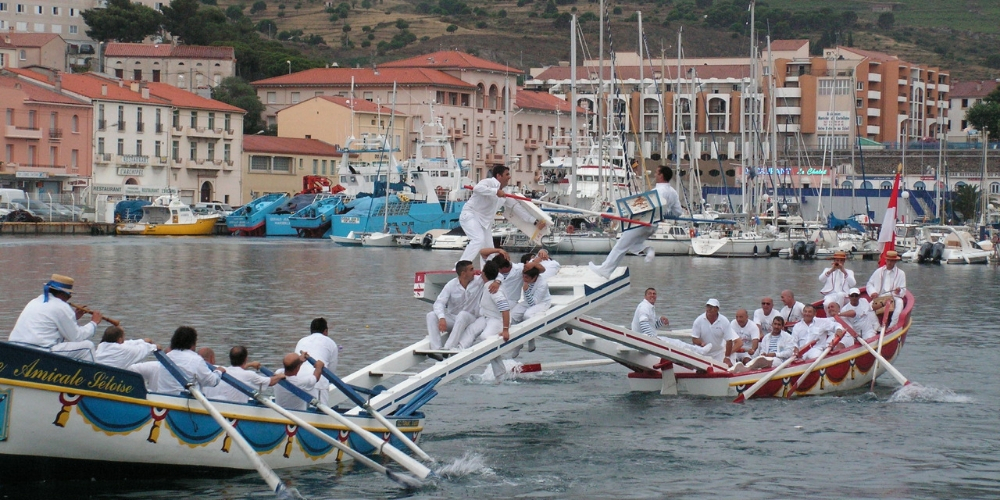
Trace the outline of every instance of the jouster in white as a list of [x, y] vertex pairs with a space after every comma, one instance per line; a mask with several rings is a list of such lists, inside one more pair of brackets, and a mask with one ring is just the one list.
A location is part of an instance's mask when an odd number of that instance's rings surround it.
[[519, 206], [517, 200], [507, 197], [503, 190], [511, 179], [510, 167], [498, 166], [493, 169], [493, 176], [482, 180], [474, 186], [472, 195], [463, 207], [459, 220], [461, 226], [469, 240], [460, 260], [467, 260], [473, 263], [483, 248], [492, 246], [492, 226], [498, 210], [502, 207], [506, 210], [517, 211], [518, 215], [526, 219], [532, 219], [531, 215]]
[[[470, 261], [460, 261], [456, 266], [457, 277], [450, 280], [444, 287], [433, 304], [433, 310], [427, 314], [426, 321], [430, 345], [430, 349], [442, 349], [442, 334], [455, 331], [455, 325], [459, 323], [459, 317], [463, 317], [462, 323], [467, 324], [472, 321], [478, 313], [479, 301], [483, 288], [483, 283], [475, 278], [475, 270]], [[458, 342], [457, 336], [451, 336], [448, 342], [454, 345]]]
[[[591, 270], [602, 277], [609, 278], [616, 268], [626, 253], [645, 253], [647, 261], [651, 260], [654, 255], [652, 248], [646, 244], [646, 240], [656, 232], [657, 227], [655, 223], [649, 226], [640, 226], [624, 231], [602, 264], [596, 266], [592, 261], [589, 265]], [[677, 192], [669, 183], [673, 175], [672, 169], [667, 166], [660, 166], [657, 172], [656, 184], [654, 189], [657, 193], [662, 209], [662, 214], [666, 217], [679, 217], [682, 213], [682, 209]]]

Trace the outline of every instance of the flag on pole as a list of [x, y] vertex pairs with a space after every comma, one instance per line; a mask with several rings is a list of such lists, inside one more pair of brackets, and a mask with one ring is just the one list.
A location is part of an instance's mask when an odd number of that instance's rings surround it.
[[897, 211], [897, 205], [902, 166], [899, 164], [896, 174], [887, 208], [879, 234], [878, 242], [883, 244], [882, 251], [880, 256], [879, 265], [884, 267], [886, 260], [886, 251], [895, 250], [895, 227]]

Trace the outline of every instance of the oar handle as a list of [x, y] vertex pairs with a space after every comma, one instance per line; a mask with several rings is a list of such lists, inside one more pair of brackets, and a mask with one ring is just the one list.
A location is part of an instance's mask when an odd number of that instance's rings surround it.
[[[341, 392], [357, 405], [363, 407], [367, 404], [367, 400], [364, 398], [349, 385], [344, 382], [330, 370], [325, 365], [322, 369], [323, 376], [336, 386]], [[318, 363], [316, 361], [312, 356], [306, 356], [306, 360], [314, 366]]]

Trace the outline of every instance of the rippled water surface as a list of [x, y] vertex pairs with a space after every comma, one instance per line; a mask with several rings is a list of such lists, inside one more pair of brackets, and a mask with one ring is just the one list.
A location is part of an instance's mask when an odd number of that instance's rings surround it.
[[[409, 492], [364, 467], [320, 467], [278, 472], [308, 498], [459, 498], [474, 497], [603, 498], [722, 497], [757, 498], [996, 498], [1000, 489], [1000, 390], [996, 384], [1000, 363], [1000, 271], [988, 266], [903, 266], [917, 302], [913, 324], [897, 368], [918, 385], [902, 390], [885, 374], [873, 393], [731, 404], [728, 400], [629, 393], [625, 369], [614, 365], [533, 375], [496, 385], [472, 376], [439, 388], [440, 395], [424, 408], [429, 417], [421, 446], [438, 460], [439, 480]], [[423, 317], [430, 305], [412, 298], [413, 271], [449, 268], [459, 254], [401, 249], [341, 248], [324, 241], [220, 238], [5, 238], [0, 239], [0, 330], [9, 331], [25, 303], [36, 296], [52, 272], [76, 278], [75, 300], [121, 320], [130, 336], [152, 337], [164, 345], [175, 327], [186, 323], [199, 329], [199, 344], [223, 353], [236, 342], [248, 346], [252, 357], [272, 366], [307, 332], [310, 319], [321, 315], [330, 320], [332, 336], [344, 347], [338, 371], [345, 375], [424, 336]], [[708, 297], [717, 297], [730, 319], [737, 307], [757, 308], [758, 298], [792, 288], [804, 302], [815, 299], [822, 263], [658, 257], [652, 265], [630, 257], [634, 285], [620, 301], [592, 314], [613, 322], [627, 323], [646, 286], [659, 288], [658, 310], [679, 327], [688, 327]], [[266, 498], [270, 496], [255, 473], [224, 480], [151, 479], [147, 481], [0, 485], [0, 493], [12, 497], [179, 498]], [[559, 361], [592, 357], [569, 347], [540, 340], [536, 352], [522, 355], [522, 362]], [[877, 267], [873, 262], [850, 262], [861, 281]], [[564, 264], [585, 264], [588, 257], [560, 256]]]

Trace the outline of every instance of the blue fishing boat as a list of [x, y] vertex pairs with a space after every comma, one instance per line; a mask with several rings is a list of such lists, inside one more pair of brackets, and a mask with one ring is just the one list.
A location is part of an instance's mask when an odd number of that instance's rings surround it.
[[425, 201], [413, 200], [401, 194], [384, 197], [370, 197], [358, 198], [347, 204], [347, 211], [341, 215], [332, 217], [331, 237], [345, 237], [352, 232], [357, 235], [381, 231], [400, 234], [418, 234], [434, 229], [450, 229], [459, 225], [458, 221], [464, 202], [460, 202], [429, 200]]
[[227, 229], [235, 235], [250, 236], [264, 236], [266, 227], [266, 216], [280, 206], [289, 197], [283, 193], [272, 193], [256, 199], [245, 205], [226, 218]]
[[297, 211], [289, 217], [289, 223], [291, 227], [300, 237], [311, 238], [323, 238], [328, 237], [332, 227], [332, 218], [347, 211], [347, 207], [345, 201], [346, 197], [342, 194], [330, 196], [319, 196], [309, 205]]

